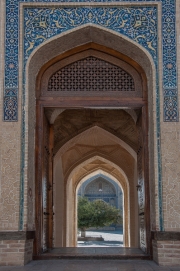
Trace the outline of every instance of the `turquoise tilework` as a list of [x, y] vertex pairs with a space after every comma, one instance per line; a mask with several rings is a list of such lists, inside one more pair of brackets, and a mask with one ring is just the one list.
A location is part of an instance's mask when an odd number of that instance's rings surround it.
[[25, 8], [24, 15], [25, 22], [24, 29], [25, 29], [24, 36], [25, 37], [24, 44], [24, 57], [26, 61], [29, 57], [30, 53], [40, 44], [52, 37], [74, 28], [90, 23], [112, 30], [124, 35], [137, 42], [147, 49], [153, 57], [155, 62], [157, 62], [157, 11], [156, 7], [131, 7], [127, 8], [115, 7], [77, 7], [75, 8]]
[[[178, 121], [178, 113], [177, 90], [177, 78], [176, 55], [176, 44], [175, 21], [175, 0], [162, 0], [162, 10], [162, 27], [163, 49], [163, 82], [164, 104], [164, 121], [170, 122], [174, 121]], [[4, 121], [17, 121], [18, 114], [17, 113], [18, 107], [17, 103], [13, 103], [13, 107], [9, 101], [9, 100], [13, 101], [12, 97], [17, 96], [17, 94], [18, 84], [18, 14], [19, 10], [17, 5], [21, 2], [40, 2], [38, 3], [46, 2], [55, 3], [60, 2], [64, 2], [66, 1], [53, 0], [36, 0], [32, 1], [24, 0], [7, 0], [6, 9], [6, 49], [5, 72], [4, 110]], [[148, 26], [147, 22], [140, 19], [141, 21], [141, 27], [136, 26], [136, 30], [140, 29], [147, 38], [148, 30]], [[106, 21], [106, 15], [103, 17], [98, 10], [99, 17], [93, 16], [90, 21], [94, 21], [95, 17], [96, 17], [96, 24], [102, 25], [106, 25], [97, 18]], [[85, 13], [79, 14], [75, 20], [76, 25], [86, 23], [82, 21]], [[108, 27], [117, 31], [118, 31], [118, 22], [112, 23], [113, 19], [112, 17], [111, 23]], [[127, 32], [127, 24], [125, 23], [123, 28], [121, 28], [121, 33], [130, 37], [130, 33]], [[71, 0], [65, 2], [110, 2], [112, 1], [101, 0], [91, 1], [75, 1]], [[136, 42], [141, 44], [147, 49], [145, 39], [137, 38]], [[53, 27], [48, 35], [52, 36], [57, 30]], [[133, 3], [136, 2], [148, 2], [151, 0], [142, 1], [128, 0]], [[67, 22], [66, 29], [73, 28]], [[36, 45], [44, 41], [36, 40]], [[87, 21], [91, 17], [86, 17]], [[70, 15], [73, 16], [73, 10]], [[137, 18], [135, 17], [134, 18], [137, 23]], [[125, 2], [123, 1], [114, 1], [117, 2]], [[154, 20], [153, 15], [152, 13], [152, 20]], [[87, 13], [87, 9], [83, 11]], [[135, 16], [142, 16], [137, 14]], [[149, 33], [152, 37], [150, 30]], [[156, 2], [155, 0], [150, 2]], [[144, 24], [144, 30], [142, 29]], [[133, 35], [131, 39], [134, 39]], [[11, 92], [8, 90], [11, 89]], [[8, 110], [9, 103], [10, 105]]]

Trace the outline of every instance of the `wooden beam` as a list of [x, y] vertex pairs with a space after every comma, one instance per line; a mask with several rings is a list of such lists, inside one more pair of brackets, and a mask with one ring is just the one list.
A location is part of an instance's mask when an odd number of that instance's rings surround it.
[[54, 136], [54, 130], [53, 125], [50, 125], [49, 136], [49, 149], [50, 153], [49, 162], [49, 172], [48, 189], [48, 195], [49, 217], [49, 232], [48, 239], [49, 248], [52, 248], [53, 246], [53, 154]]
[[53, 107], [64, 108], [97, 108], [101, 109], [106, 108], [112, 108], [126, 109], [131, 108], [129, 109], [135, 108], [139, 108], [147, 104], [147, 101], [142, 99], [143, 98], [120, 98], [122, 99], [111, 97], [103, 97], [105, 98], [99, 97], [60, 97], [62, 98], [56, 97], [52, 98], [46, 97], [41, 97], [41, 99], [39, 99], [37, 103], [42, 106], [45, 107], [50, 107], [55, 108]]

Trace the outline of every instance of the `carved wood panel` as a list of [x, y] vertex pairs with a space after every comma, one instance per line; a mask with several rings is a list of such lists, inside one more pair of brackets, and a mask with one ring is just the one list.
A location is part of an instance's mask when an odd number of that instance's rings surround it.
[[50, 157], [49, 144], [49, 137], [50, 131], [48, 122], [46, 118], [44, 118], [44, 122], [43, 145], [43, 167], [42, 186], [42, 210], [43, 208], [42, 217], [43, 215], [42, 224], [43, 229], [42, 232], [42, 245], [43, 251], [46, 251], [48, 248], [48, 244], [49, 224], [49, 214], [48, 197], [48, 193], [49, 173], [49, 161]]
[[144, 153], [143, 140], [142, 121], [142, 114], [139, 119], [137, 124], [139, 133], [138, 140], [138, 146], [137, 159], [138, 179], [138, 185], [137, 190], [138, 188], [138, 197], [139, 217], [139, 223], [140, 245], [141, 249], [145, 252], [147, 252], [146, 232], [146, 221], [145, 217], [146, 213], [145, 206], [145, 185], [144, 162], [144, 158], [145, 160]]
[[48, 91], [53, 95], [64, 92], [76, 92], [87, 93], [102, 92], [135, 92], [135, 85], [133, 77], [126, 71], [119, 67], [115, 65], [93, 56], [89, 56], [89, 57], [79, 60], [62, 68], [52, 75], [48, 83]]

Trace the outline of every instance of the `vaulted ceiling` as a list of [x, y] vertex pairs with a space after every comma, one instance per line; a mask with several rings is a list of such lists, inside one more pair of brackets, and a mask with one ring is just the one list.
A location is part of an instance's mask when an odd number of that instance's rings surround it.
[[[56, 154], [59, 149], [67, 142], [79, 134], [87, 130], [91, 131], [91, 135], [85, 134], [81, 137], [81, 143], [84, 142], [83, 144], [87, 145], [87, 147], [91, 148], [99, 143], [99, 147], [107, 144], [107, 142], [103, 142], [104, 138], [98, 143], [96, 134], [93, 134], [92, 130], [89, 130], [90, 128], [95, 126], [100, 127], [112, 134], [123, 141], [131, 147], [135, 151], [137, 151], [138, 137], [138, 131], [134, 120], [131, 115], [124, 110], [114, 109], [113, 110], [107, 109], [67, 109], [62, 112], [56, 119], [54, 123], [54, 153]], [[116, 148], [115, 144], [112, 148]], [[136, 111], [137, 115], [140, 112]]]

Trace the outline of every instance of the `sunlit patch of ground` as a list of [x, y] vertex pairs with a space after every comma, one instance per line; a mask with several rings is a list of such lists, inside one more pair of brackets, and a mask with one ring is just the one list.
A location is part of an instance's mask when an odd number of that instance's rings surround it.
[[122, 231], [86, 231], [86, 236], [89, 237], [101, 237], [101, 235], [104, 239], [104, 241], [78, 241], [78, 247], [115, 247], [123, 247], [123, 235]]

